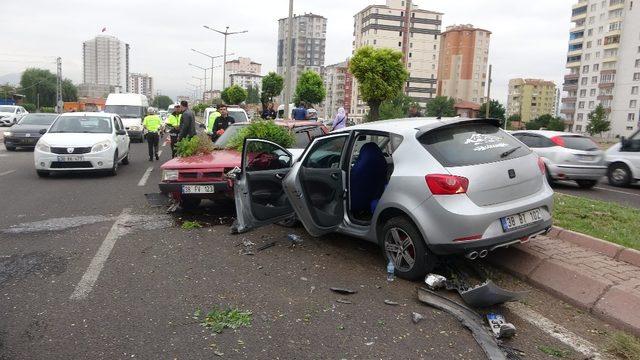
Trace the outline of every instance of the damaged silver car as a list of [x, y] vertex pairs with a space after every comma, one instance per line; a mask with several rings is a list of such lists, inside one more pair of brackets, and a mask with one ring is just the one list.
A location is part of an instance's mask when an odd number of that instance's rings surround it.
[[497, 248], [523, 242], [550, 229], [553, 192], [545, 180], [545, 165], [538, 156], [500, 128], [498, 120], [458, 118], [411, 118], [368, 123], [346, 128], [315, 139], [295, 162], [288, 151], [275, 143], [258, 139], [247, 139], [244, 145], [241, 170], [236, 176], [235, 197], [237, 212], [236, 230], [241, 232], [296, 216], [313, 237], [336, 232], [376, 242], [394, 263], [396, 275], [409, 279], [422, 278], [436, 263], [436, 255], [461, 253], [472, 259], [485, 256]]

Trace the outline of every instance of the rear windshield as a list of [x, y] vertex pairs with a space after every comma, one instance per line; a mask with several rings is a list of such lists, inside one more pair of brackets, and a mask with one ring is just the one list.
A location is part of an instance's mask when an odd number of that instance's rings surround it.
[[249, 120], [243, 111], [229, 111], [228, 114], [228, 116], [232, 117], [237, 122], [246, 122]]
[[562, 140], [564, 141], [564, 145], [566, 148], [585, 151], [589, 151], [598, 150], [597, 144], [589, 138], [580, 136], [561, 136]]
[[447, 167], [472, 165], [493, 162], [520, 157], [529, 154], [530, 150], [499, 128], [490, 124], [473, 123], [449, 126], [431, 131], [421, 136], [418, 140], [442, 165]]

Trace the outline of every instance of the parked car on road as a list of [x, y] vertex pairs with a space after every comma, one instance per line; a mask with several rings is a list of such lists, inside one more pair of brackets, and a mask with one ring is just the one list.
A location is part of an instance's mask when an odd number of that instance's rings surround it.
[[510, 133], [515, 137], [530, 148], [542, 158], [547, 169], [547, 179], [551, 185], [556, 180], [573, 180], [582, 188], [593, 188], [601, 178], [605, 176], [607, 169], [604, 153], [593, 140], [588, 137], [578, 134], [554, 131], [540, 130], [523, 130]]
[[149, 104], [147, 97], [145, 95], [130, 93], [116, 93], [108, 95], [105, 105], [105, 112], [119, 115], [131, 140], [135, 140], [142, 143], [144, 140], [144, 130], [142, 124], [143, 119], [147, 115], [147, 111]]
[[50, 126], [58, 116], [58, 114], [52, 113], [32, 113], [24, 116], [16, 125], [12, 126], [10, 130], [4, 132], [4, 145], [7, 150], [12, 151], [19, 147], [22, 148], [29, 148], [33, 149], [41, 136], [40, 131], [48, 129]]
[[[435, 255], [462, 253], [471, 259], [487, 256], [490, 251], [526, 241], [550, 230], [553, 192], [544, 178], [545, 166], [538, 156], [500, 128], [498, 120], [457, 118], [414, 118], [367, 123], [345, 128], [313, 140], [298, 160], [288, 150], [268, 141], [257, 139], [246, 139], [239, 169], [234, 186], [237, 218], [234, 228], [240, 232], [296, 216], [313, 237], [336, 231], [377, 243], [393, 263], [398, 276], [409, 279], [421, 278], [436, 265]], [[264, 162], [265, 157], [275, 161]]]
[[636, 182], [640, 181], [640, 131], [638, 131], [628, 139], [623, 139], [618, 143], [609, 148], [606, 152], [606, 161], [608, 165], [607, 177], [610, 184], [614, 186], [628, 186]]
[[29, 112], [21, 106], [11, 105], [0, 105], [0, 126], [11, 126], [15, 124], [24, 116]]
[[69, 113], [61, 114], [44, 134], [37, 143], [34, 152], [34, 161], [37, 174], [41, 177], [45, 177], [53, 173], [69, 171], [104, 171], [112, 175], [117, 175], [119, 161], [125, 165], [129, 163], [129, 149], [130, 141], [121, 119], [117, 114], [86, 112], [88, 113]]
[[[177, 157], [161, 165], [162, 173], [162, 179], [159, 185], [160, 191], [174, 199], [183, 207], [195, 207], [199, 205], [202, 199], [223, 200], [232, 200], [234, 196], [233, 191], [233, 182], [224, 175], [240, 165], [241, 154], [233, 149], [224, 149], [230, 139], [234, 137], [239, 130], [249, 125], [248, 121], [230, 125], [224, 133], [216, 140], [215, 145], [223, 150], [217, 150], [210, 154], [187, 157]], [[288, 151], [295, 154], [300, 155], [305, 147], [313, 138], [326, 134], [329, 130], [321, 124], [310, 122], [300, 121], [296, 122], [276, 122], [277, 125], [289, 127], [294, 133], [297, 142]]]

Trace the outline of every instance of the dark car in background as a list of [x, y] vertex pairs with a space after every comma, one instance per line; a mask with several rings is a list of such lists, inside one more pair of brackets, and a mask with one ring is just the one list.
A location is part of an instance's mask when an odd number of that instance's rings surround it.
[[12, 126], [9, 131], [4, 131], [4, 144], [7, 150], [12, 151], [19, 147], [33, 149], [41, 136], [40, 130], [47, 130], [58, 116], [58, 114], [52, 113], [31, 113], [24, 116], [17, 124]]

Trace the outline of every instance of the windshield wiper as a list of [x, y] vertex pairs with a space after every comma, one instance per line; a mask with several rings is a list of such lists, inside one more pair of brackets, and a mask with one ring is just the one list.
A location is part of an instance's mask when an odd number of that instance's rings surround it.
[[510, 155], [516, 151], [521, 148], [521, 146], [517, 146], [500, 154], [500, 158], [502, 158], [506, 157]]

